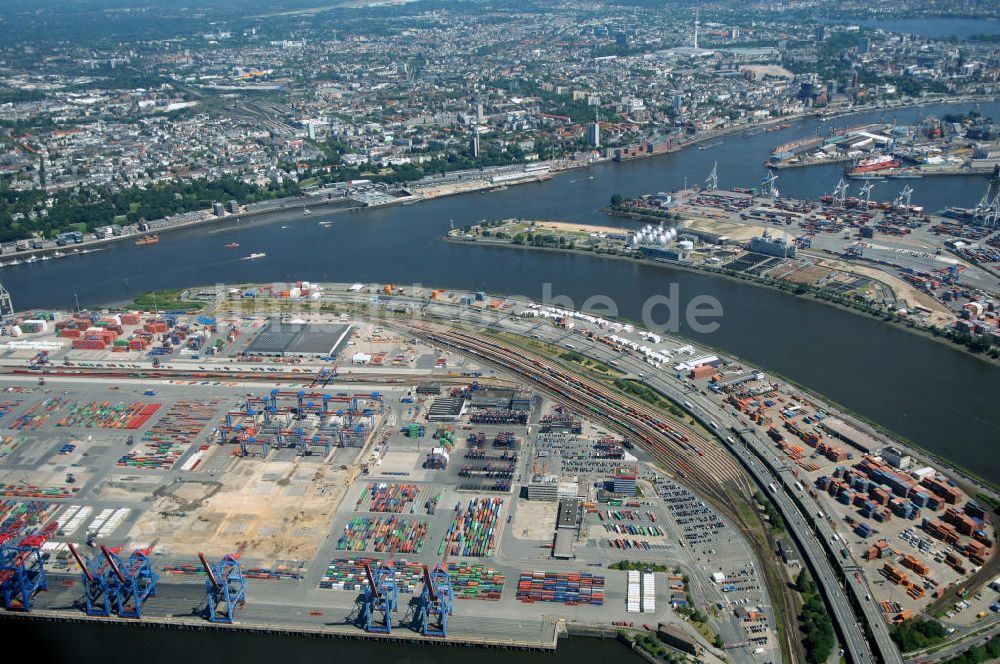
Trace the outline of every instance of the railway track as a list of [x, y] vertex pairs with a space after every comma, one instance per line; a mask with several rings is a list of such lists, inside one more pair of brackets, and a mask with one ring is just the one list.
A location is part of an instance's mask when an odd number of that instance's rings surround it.
[[[609, 393], [605, 387], [583, 377], [572, 375], [525, 350], [496, 341], [490, 341], [446, 327], [427, 323], [406, 324], [409, 331], [428, 340], [476, 355], [489, 362], [515, 372], [529, 382], [590, 413], [590, 417], [636, 440], [637, 445], [652, 457], [684, 479], [685, 483], [706, 498], [745, 533], [762, 556], [770, 547], [767, 533], [745, 519], [734, 496], [743, 494], [750, 503], [755, 490], [734, 459], [716, 443], [707, 441], [685, 424], [665, 422], [663, 416], [642, 403], [627, 397]], [[765, 570], [765, 580], [777, 609], [793, 627], [797, 622], [792, 610], [796, 602], [790, 590], [779, 579], [769, 578]], [[788, 636], [795, 633], [794, 628], [784, 633], [782, 650], [795, 659], [804, 657], [800, 646]]]
[[636, 400], [610, 393], [607, 388], [588, 379], [568, 373], [556, 366], [519, 348], [497, 341], [490, 341], [446, 327], [422, 323], [405, 324], [408, 330], [431, 341], [472, 354], [517, 373], [569, 403], [589, 412], [590, 416], [633, 439], [640, 448], [679, 476], [696, 483], [702, 493], [727, 507], [733, 518], [740, 518], [727, 486], [742, 492], [747, 485], [734, 461], [713, 443], [706, 440], [686, 425], [666, 421], [662, 415]]
[[[167, 380], [188, 381], [217, 381], [221, 383], [243, 381], [302, 383], [312, 383], [318, 374], [309, 371], [291, 372], [261, 372], [234, 370], [224, 371], [151, 368], [147, 369], [126, 369], [74, 367], [48, 367], [43, 371], [21, 367], [0, 367], [0, 373], [28, 378], [48, 378], [52, 377]], [[340, 373], [325, 386], [333, 388], [339, 385], [356, 383], [369, 384], [373, 383], [404, 384], [417, 382], [427, 377], [409, 374], [353, 375]], [[471, 378], [467, 376], [433, 376], [433, 382], [456, 385], [467, 385]], [[498, 385], [508, 387], [512, 386], [510, 381], [486, 377], [478, 377], [479, 384]]]

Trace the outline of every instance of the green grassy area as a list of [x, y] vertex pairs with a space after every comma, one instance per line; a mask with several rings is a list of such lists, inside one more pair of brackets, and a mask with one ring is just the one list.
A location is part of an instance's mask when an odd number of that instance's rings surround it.
[[753, 496], [758, 505], [764, 510], [767, 515], [770, 526], [773, 531], [780, 533], [785, 531], [785, 525], [782, 517], [780, 513], [771, 501], [766, 498], [761, 492], [757, 491]]
[[824, 664], [829, 658], [836, 642], [832, 623], [823, 600], [819, 596], [817, 587], [806, 570], [802, 570], [796, 580], [796, 590], [803, 596], [804, 601], [799, 618], [807, 660], [811, 664]]
[[134, 308], [145, 310], [169, 311], [174, 310], [200, 310], [205, 307], [205, 303], [182, 299], [183, 289], [147, 292], [136, 297], [132, 304]]
[[577, 365], [573, 370], [586, 369], [588, 376], [596, 380], [605, 380], [610, 377], [620, 376], [621, 372], [604, 363], [572, 351], [566, 351], [556, 346], [540, 340], [527, 338], [519, 335], [491, 330], [483, 330], [483, 333], [499, 338], [510, 344], [526, 350], [533, 351], [544, 357], [555, 358], [559, 359], [563, 364], [572, 363]]
[[943, 625], [935, 620], [914, 620], [895, 625], [890, 629], [890, 636], [903, 653], [928, 648], [942, 642], [948, 635]]
[[662, 397], [654, 390], [644, 384], [637, 381], [626, 379], [618, 379], [614, 381], [614, 386], [620, 391], [638, 398], [656, 407], [667, 411], [676, 418], [684, 418], [685, 412], [670, 401]]
[[678, 569], [671, 566], [653, 563], [638, 562], [634, 561], [622, 560], [608, 565], [609, 569], [628, 571], [644, 571], [651, 570], [655, 572], [672, 573], [677, 573]]
[[597, 360], [592, 359], [580, 353], [573, 351], [568, 351], [558, 355], [561, 359], [578, 364], [588, 369], [592, 369], [603, 373], [610, 374], [621, 375], [618, 371], [606, 364]]

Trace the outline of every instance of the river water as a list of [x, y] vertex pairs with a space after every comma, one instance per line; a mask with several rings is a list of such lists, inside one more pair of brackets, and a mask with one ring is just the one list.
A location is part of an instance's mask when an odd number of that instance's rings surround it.
[[92, 624], [38, 622], [13, 622], [0, 615], [0, 635], [14, 637], [30, 649], [32, 658], [44, 662], [102, 662], [106, 664], [176, 664], [182, 661], [217, 662], [223, 664], [238, 662], [363, 662], [376, 661], [388, 664], [466, 664], [471, 661], [481, 664], [577, 664], [581, 662], [642, 661], [615, 639], [572, 638], [564, 639], [555, 653], [509, 651], [388, 643], [374, 643], [370, 641], [265, 635], [235, 632], [182, 631]]
[[[774, 145], [840, 125], [895, 118], [900, 125], [930, 115], [969, 110], [972, 104], [878, 112], [822, 123], [816, 120], [795, 121], [790, 129], [748, 137], [733, 135], [719, 145], [619, 164], [611, 163], [565, 173], [547, 182], [517, 186], [502, 192], [447, 197], [412, 205], [341, 214], [282, 212], [271, 216], [164, 234], [159, 244], [143, 247], [122, 243], [95, 254], [2, 269], [0, 276], [19, 310], [33, 307], [72, 308], [77, 295], [82, 306], [121, 302], [143, 291], [218, 283], [312, 280], [389, 282], [493, 291], [541, 299], [550, 283], [552, 293], [568, 296], [577, 307], [595, 293], [612, 297], [620, 315], [640, 320], [643, 303], [676, 283], [683, 303], [700, 294], [715, 297], [725, 310], [718, 331], [696, 338], [799, 382], [992, 481], [1000, 482], [1000, 409], [994, 406], [1000, 390], [1000, 370], [957, 350], [879, 322], [811, 301], [705, 274], [592, 256], [444, 243], [439, 238], [450, 226], [514, 216], [631, 227], [632, 221], [611, 220], [600, 211], [615, 191], [629, 195], [676, 188], [702, 181], [717, 161], [720, 187], [756, 186], [765, 172], [762, 164]], [[876, 183], [873, 197], [891, 200], [905, 184], [914, 187], [913, 202], [933, 211], [948, 205], [975, 205], [986, 187], [986, 177], [933, 177]], [[787, 196], [812, 197], [831, 191], [841, 174], [841, 165], [780, 171], [777, 186]], [[985, 115], [1000, 117], [1000, 103], [975, 105]], [[263, 260], [242, 260], [250, 252], [267, 252]], [[234, 240], [242, 245], [236, 251], [222, 248]], [[333, 221], [328, 229], [317, 222]]]

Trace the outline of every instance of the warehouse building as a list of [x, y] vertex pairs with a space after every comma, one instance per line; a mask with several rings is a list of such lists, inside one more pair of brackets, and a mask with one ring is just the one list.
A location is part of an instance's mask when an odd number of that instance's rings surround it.
[[265, 325], [246, 350], [245, 355], [275, 357], [335, 357], [346, 344], [355, 330], [352, 325], [332, 324], [286, 323], [273, 318]]
[[465, 413], [468, 402], [464, 399], [460, 398], [449, 398], [435, 398], [432, 403], [428, 412], [427, 417], [428, 421], [448, 421], [455, 422], [460, 420], [461, 416]]
[[662, 642], [670, 647], [695, 656], [699, 656], [701, 652], [701, 647], [692, 637], [675, 626], [664, 623], [659, 623], [657, 631], [657, 635]]
[[820, 424], [821, 428], [834, 437], [839, 439], [847, 443], [853, 447], [863, 452], [870, 454], [881, 446], [879, 442], [871, 436], [849, 425], [838, 418], [832, 417], [826, 417]]

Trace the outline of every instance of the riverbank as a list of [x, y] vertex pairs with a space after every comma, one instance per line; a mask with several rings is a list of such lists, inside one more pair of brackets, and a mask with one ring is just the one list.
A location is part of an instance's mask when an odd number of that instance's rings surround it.
[[526, 244], [515, 244], [512, 240], [489, 238], [467, 239], [450, 234], [440, 238], [446, 242], [461, 244], [476, 244], [517, 249], [529, 249], [600, 257], [662, 267], [666, 266], [687, 271], [704, 273], [777, 291], [797, 297], [806, 298], [852, 313], [862, 315], [903, 328], [907, 331], [941, 343], [961, 351], [991, 365], [1000, 367], [1000, 357], [992, 357], [983, 353], [974, 352], [963, 344], [958, 344], [943, 336], [944, 330], [930, 326], [923, 326], [912, 319], [866, 307], [856, 301], [839, 301], [829, 294], [822, 296], [813, 288], [803, 285], [794, 286], [789, 282], [761, 278], [738, 272], [691, 263], [664, 259], [657, 260], [644, 258], [640, 256], [611, 253], [600, 253], [590, 250]]
[[[497, 183], [481, 182], [470, 188], [460, 187], [436, 186], [435, 182], [429, 181], [427, 186], [436, 187], [419, 195], [403, 195], [394, 200], [368, 204], [359, 203], [343, 197], [331, 199], [325, 191], [292, 197], [270, 200], [249, 205], [236, 212], [217, 217], [207, 209], [178, 215], [179, 220], [164, 218], [147, 222], [149, 230], [140, 232], [126, 226], [121, 235], [98, 239], [92, 238], [81, 243], [60, 247], [50, 240], [45, 241], [49, 245], [39, 249], [29, 249], [12, 255], [21, 263], [60, 251], [68, 256], [77, 254], [74, 249], [91, 251], [129, 240], [134, 241], [146, 235], [166, 233], [250, 217], [283, 213], [294, 207], [327, 212], [357, 212], [401, 205], [408, 205], [466, 193], [487, 193], [498, 188]], [[655, 154], [642, 154], [626, 161], [634, 161], [670, 154], [677, 154], [686, 148], [751, 130], [763, 129], [791, 121], [816, 118], [822, 121], [845, 118], [864, 113], [893, 111], [939, 104], [948, 105], [996, 101], [996, 96], [967, 96], [956, 98], [927, 98], [889, 106], [827, 109], [818, 109], [703, 133], [675, 145], [669, 150]], [[550, 161], [550, 171], [543, 176], [505, 182], [502, 186], [507, 187], [537, 183], [564, 173], [613, 161], [610, 157], [579, 160], [563, 159]], [[398, 191], [418, 188], [418, 181], [403, 184]], [[524, 167], [533, 163], [526, 162], [512, 167]], [[4, 263], [0, 257], [0, 268], [7, 267]]]

